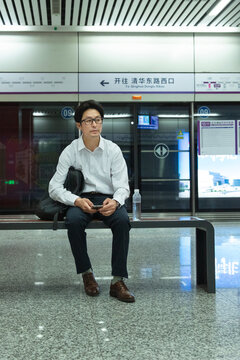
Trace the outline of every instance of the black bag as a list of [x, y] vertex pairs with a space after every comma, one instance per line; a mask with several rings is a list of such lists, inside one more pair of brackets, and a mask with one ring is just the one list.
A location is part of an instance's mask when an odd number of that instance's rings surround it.
[[[58, 226], [58, 220], [63, 220], [69, 207], [69, 206], [57, 201], [54, 201], [49, 195], [47, 190], [43, 197], [38, 204], [35, 213], [41, 220], [49, 220], [53, 221], [53, 230], [57, 230]], [[82, 191], [84, 184], [84, 179], [83, 175], [81, 171], [74, 168], [75, 167], [70, 167], [64, 185], [65, 188], [73, 193], [73, 194], [80, 195]]]

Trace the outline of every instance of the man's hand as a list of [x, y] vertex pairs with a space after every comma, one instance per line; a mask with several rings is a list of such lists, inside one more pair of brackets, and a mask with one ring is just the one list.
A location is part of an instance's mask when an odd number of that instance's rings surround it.
[[102, 215], [107, 216], [109, 216], [113, 214], [116, 210], [118, 206], [118, 202], [116, 200], [108, 198], [106, 198], [103, 203], [103, 207], [99, 209], [99, 211]]
[[88, 213], [93, 214], [97, 212], [97, 210], [93, 209], [92, 208], [93, 204], [89, 199], [85, 198], [80, 198], [80, 197], [75, 200], [74, 205], [82, 209], [84, 212]]

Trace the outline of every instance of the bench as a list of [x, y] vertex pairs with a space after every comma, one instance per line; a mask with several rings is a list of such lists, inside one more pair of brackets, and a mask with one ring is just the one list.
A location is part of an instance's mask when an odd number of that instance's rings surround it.
[[[214, 231], [214, 227], [209, 221], [196, 217], [189, 216], [166, 218], [151, 218], [142, 216], [141, 221], [130, 221], [132, 228], [196, 228], [196, 279], [197, 285], [203, 285], [208, 293], [215, 293], [215, 254]], [[40, 220], [34, 215], [0, 215], [0, 230], [51, 230], [53, 225], [51, 221], [46, 221]], [[91, 221], [87, 229], [100, 229], [107, 228], [102, 221]], [[64, 221], [58, 221], [58, 229], [66, 229]]]

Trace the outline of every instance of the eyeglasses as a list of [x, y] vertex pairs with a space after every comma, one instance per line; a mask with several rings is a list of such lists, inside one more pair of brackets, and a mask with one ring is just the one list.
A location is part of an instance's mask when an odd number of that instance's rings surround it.
[[81, 123], [84, 122], [88, 127], [91, 123], [92, 126], [93, 122], [93, 121], [97, 124], [102, 124], [103, 120], [104, 119], [100, 116], [95, 117], [97, 118], [92, 118], [88, 117], [88, 118], [82, 120]]

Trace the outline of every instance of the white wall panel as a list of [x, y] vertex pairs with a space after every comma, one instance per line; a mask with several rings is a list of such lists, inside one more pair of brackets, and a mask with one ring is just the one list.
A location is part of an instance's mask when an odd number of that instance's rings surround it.
[[78, 65], [77, 34], [55, 34], [57, 33], [50, 34], [48, 33], [44, 34], [37, 33], [33, 34], [0, 34], [0, 41], [1, 54], [0, 59], [0, 66], [1, 72], [78, 72]]
[[196, 94], [194, 98], [195, 101], [199, 101], [216, 102], [239, 102], [240, 100], [240, 94]]
[[[193, 34], [149, 34], [123, 35], [113, 34], [41, 33], [12, 33], [0, 35], [0, 46], [1, 50], [0, 65], [0, 72], [112, 72], [116, 73], [123, 72], [140, 72], [144, 73], [164, 72], [175, 73], [182, 72], [213, 73], [240, 72], [240, 34], [217, 34], [213, 35], [195, 34], [195, 41], [193, 41]], [[180, 94], [171, 96], [167, 94], [143, 94], [142, 101], [194, 101], [206, 101], [239, 101], [240, 95], [236, 94], [194, 94]], [[63, 101], [67, 99], [76, 101], [78, 97], [82, 99], [85, 95], [70, 94], [66, 95], [23, 95], [18, 94], [14, 95], [1, 94], [0, 101], [26, 101]], [[99, 94], [95, 96], [100, 100], [117, 101], [131, 101], [132, 94]]]
[[101, 102], [133, 102], [134, 103], [145, 102], [190, 102], [194, 101], [194, 95], [192, 94], [143, 94], [141, 100], [133, 100], [132, 97], [134, 94], [83, 94], [79, 94], [79, 102], [93, 98], [98, 101]]
[[76, 94], [32, 94], [34, 95], [28, 94], [11, 94], [13, 95], [5, 94], [0, 94], [0, 102], [37, 102], [62, 102], [66, 103], [72, 101], [77, 102], [78, 100], [78, 95]]
[[195, 34], [195, 72], [240, 72], [240, 38], [239, 34], [227, 34], [205, 35]]
[[103, 35], [79, 34], [79, 71], [82, 72], [193, 72], [193, 38], [192, 34], [180, 35], [129, 35]]

